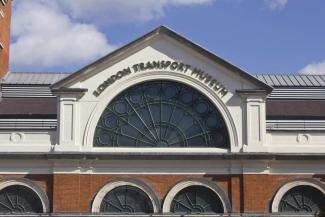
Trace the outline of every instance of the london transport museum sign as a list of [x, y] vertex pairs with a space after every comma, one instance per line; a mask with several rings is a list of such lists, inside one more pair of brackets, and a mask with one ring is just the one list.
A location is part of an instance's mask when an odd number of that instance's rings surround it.
[[166, 61], [162, 60], [160, 61], [149, 61], [145, 63], [141, 63], [135, 64], [120, 71], [106, 79], [103, 83], [99, 85], [93, 93], [94, 96], [98, 97], [105, 89], [118, 80], [132, 73], [136, 73], [148, 70], [168, 70], [181, 73], [188, 74], [209, 86], [210, 88], [222, 97], [224, 97], [228, 92], [228, 90], [215, 79], [210, 75], [202, 70], [191, 66], [191, 65], [176, 61]]

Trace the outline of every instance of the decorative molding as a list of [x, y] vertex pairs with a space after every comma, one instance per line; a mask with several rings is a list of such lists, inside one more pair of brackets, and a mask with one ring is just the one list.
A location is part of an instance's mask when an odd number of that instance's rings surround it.
[[317, 130], [324, 131], [325, 129], [325, 120], [266, 120], [266, 126], [267, 130], [286, 130], [297, 131], [302, 130], [313, 131], [319, 131]]
[[57, 125], [57, 120], [55, 119], [0, 119], [0, 129], [24, 129], [31, 130], [56, 129]]
[[51, 93], [52, 91], [53, 95], [57, 96], [62, 95], [75, 95], [79, 97], [85, 94], [88, 90], [89, 89], [83, 88], [56, 88], [58, 89], [55, 88], [51, 89]]
[[19, 132], [13, 132], [15, 133], [11, 133], [10, 137], [10, 141], [13, 142], [19, 142], [25, 138], [25, 135], [23, 133]]
[[0, 174], [86, 174], [95, 174], [99, 175], [103, 174], [118, 175], [180, 175], [197, 175], [201, 176], [210, 175], [217, 175], [244, 174], [248, 175], [253, 174], [275, 174], [292, 176], [297, 175], [306, 175], [325, 174], [324, 159], [316, 162], [308, 161], [292, 161], [280, 160], [282, 161], [270, 160], [266, 161], [262, 159], [258, 160], [196, 160], [194, 161], [189, 159], [185, 160], [136, 160], [132, 159], [116, 160], [108, 160], [72, 159], [49, 159], [40, 160], [32, 159], [23, 159], [1, 160]]
[[236, 90], [236, 93], [243, 96], [250, 95], [262, 95], [262, 96], [270, 94], [269, 93], [269, 91], [258, 89], [238, 89], [240, 90]]
[[2, 97], [7, 98], [19, 98], [23, 97], [24, 98], [28, 98], [33, 97], [31, 98], [39, 97], [43, 97], [41, 98], [48, 97], [55, 97], [52, 93], [49, 87], [45, 85], [10, 85], [2, 84], [1, 87]]
[[291, 99], [296, 99], [294, 100], [303, 99], [308, 99], [321, 100], [325, 99], [325, 88], [274, 88], [272, 92], [268, 97], [268, 99], [284, 99], [282, 100]]

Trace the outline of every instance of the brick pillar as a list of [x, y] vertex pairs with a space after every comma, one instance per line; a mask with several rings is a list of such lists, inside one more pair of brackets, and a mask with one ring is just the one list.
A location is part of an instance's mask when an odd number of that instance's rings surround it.
[[8, 72], [9, 64], [9, 57], [10, 37], [10, 31], [11, 11], [11, 0], [6, 0], [8, 1], [0, 1], [0, 79]]
[[80, 186], [80, 175], [78, 174], [54, 174], [53, 177], [53, 212], [80, 212], [80, 187], [84, 187], [85, 186]]
[[243, 194], [242, 196], [243, 191], [242, 180], [242, 175], [232, 175], [231, 179], [230, 188], [230, 198], [232, 205], [232, 212], [238, 213], [243, 211], [243, 205], [242, 200]]

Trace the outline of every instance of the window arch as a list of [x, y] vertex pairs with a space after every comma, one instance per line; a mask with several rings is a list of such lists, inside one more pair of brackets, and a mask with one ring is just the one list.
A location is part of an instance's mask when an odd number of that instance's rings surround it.
[[224, 191], [220, 188], [217, 184], [209, 182], [205, 180], [186, 180], [177, 184], [169, 191], [164, 200], [163, 209], [163, 213], [189, 213], [193, 214], [204, 213], [226, 213], [231, 212], [231, 206], [228, 198]]
[[325, 211], [325, 191], [324, 184], [315, 180], [296, 180], [298, 181], [293, 181], [285, 184], [279, 189], [274, 197], [272, 205], [272, 212], [285, 212], [308, 213], [317, 213]]
[[190, 186], [177, 193], [173, 200], [171, 204], [170, 211], [174, 213], [223, 213], [224, 211], [222, 203], [220, 199], [217, 194], [210, 189], [202, 186]]
[[49, 211], [49, 204], [48, 199], [46, 195], [42, 189], [34, 183], [26, 179], [18, 178], [15, 178], [6, 180], [0, 183], [0, 213], [41, 213]]
[[157, 198], [150, 188], [143, 183], [136, 180], [121, 180], [119, 181], [114, 181], [107, 184], [99, 190], [94, 199], [92, 207], [92, 212], [122, 213], [132, 214], [133, 213], [155, 213], [159, 211], [159, 204]]
[[100, 212], [123, 213], [153, 213], [153, 206], [148, 196], [145, 192], [138, 188], [133, 186], [128, 185], [124, 185], [115, 188], [108, 192], [103, 199], [100, 206]]
[[139, 84], [127, 89], [114, 98], [106, 108], [102, 114], [96, 126], [93, 143], [95, 147], [208, 147], [229, 148], [230, 143], [227, 128], [222, 116], [216, 107], [200, 92], [183, 84], [172, 81], [151, 81]]

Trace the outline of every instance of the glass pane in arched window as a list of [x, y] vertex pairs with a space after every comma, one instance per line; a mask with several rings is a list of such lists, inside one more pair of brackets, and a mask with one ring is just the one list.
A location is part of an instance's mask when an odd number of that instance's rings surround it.
[[100, 212], [123, 213], [153, 213], [153, 206], [151, 201], [147, 194], [140, 189], [132, 186], [121, 186], [112, 190], [106, 194], [100, 206]]
[[39, 213], [43, 212], [43, 209], [41, 201], [36, 193], [32, 190], [27, 187], [18, 185], [13, 185], [15, 186], [10, 186], [0, 191], [0, 213], [19, 213], [26, 212], [35, 213]]
[[124, 91], [112, 100], [103, 113], [98, 123], [95, 131], [94, 142], [94, 147], [210, 147], [229, 148], [229, 143], [228, 132], [224, 121], [221, 115], [214, 105], [206, 97], [196, 90], [180, 83], [169, 81], [151, 81], [134, 86]]
[[191, 214], [200, 213], [223, 213], [224, 209], [221, 201], [218, 195], [210, 189], [200, 186], [192, 186], [184, 189], [179, 192], [174, 198], [172, 202], [170, 211], [176, 213], [193, 213]]
[[286, 193], [282, 198], [279, 205], [279, 212], [313, 212], [313, 213], [317, 212], [324, 211], [325, 201], [325, 197], [323, 193], [316, 189], [310, 186], [299, 186], [293, 188]]

